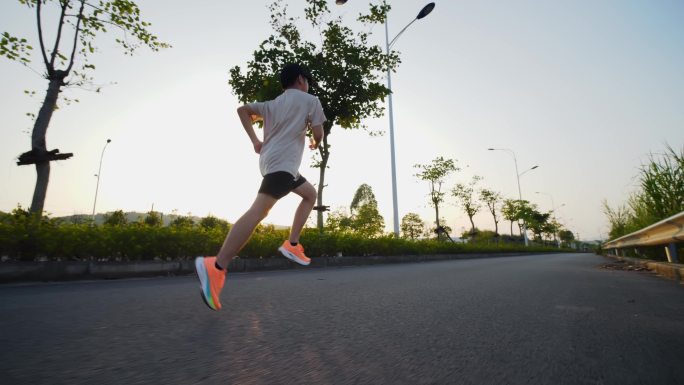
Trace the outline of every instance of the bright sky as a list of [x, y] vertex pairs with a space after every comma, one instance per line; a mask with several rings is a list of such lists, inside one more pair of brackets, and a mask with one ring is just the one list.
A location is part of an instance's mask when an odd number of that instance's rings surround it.
[[[415, 211], [427, 222], [434, 222], [434, 210], [428, 206], [428, 185], [414, 177], [414, 163], [427, 163], [438, 156], [457, 159], [462, 171], [449, 178], [447, 188], [480, 174], [483, 186], [501, 192], [505, 197], [516, 198], [518, 194], [513, 160], [506, 152], [486, 150], [490, 147], [514, 149], [521, 173], [536, 164], [540, 167], [520, 177], [523, 197], [550, 211], [553, 199], [559, 220], [584, 240], [604, 238], [608, 230], [600, 202], [605, 198], [612, 206], [625, 201], [634, 187], [638, 168], [650, 153], [662, 152], [666, 143], [680, 149], [684, 144], [684, 2], [677, 0], [580, 0], [559, 2], [542, 0], [438, 0], [434, 12], [411, 26], [394, 47], [401, 52], [402, 63], [393, 77], [399, 215]], [[227, 82], [229, 67], [245, 65], [258, 45], [270, 34], [268, 0], [226, 1], [138, 0], [144, 19], [153, 23], [151, 31], [174, 47], [156, 54], [143, 49], [130, 58], [114, 48], [109, 37], [100, 40], [101, 52], [94, 57], [96, 83], [106, 85], [100, 94], [72, 89], [62, 94], [81, 101], [55, 111], [47, 134], [48, 148], [76, 154], [71, 160], [53, 163], [45, 209], [54, 216], [92, 212], [99, 160], [106, 139], [113, 139], [104, 156], [96, 211], [149, 211], [153, 204], [156, 211], [204, 216], [210, 213], [233, 222], [250, 206], [260, 182], [257, 159], [234, 111], [238, 103]], [[16, 157], [30, 148], [31, 120], [24, 114], [38, 111], [47, 82], [29, 69], [2, 58], [0, 100], [3, 129], [0, 144], [0, 211], [30, 206], [35, 180], [34, 167], [16, 166]], [[375, 193], [388, 230], [393, 228], [389, 136], [375, 137], [334, 127], [324, 203], [333, 207], [348, 207], [359, 184], [368, 183]], [[15, 1], [3, 1], [0, 7], [0, 30], [25, 37], [37, 48], [34, 14]], [[411, 20], [427, 1], [395, 0], [389, 16], [390, 38]], [[265, 222], [288, 225], [298, 201], [289, 195], [274, 208]], [[456, 234], [469, 227], [468, 220], [450, 197], [441, 212]], [[350, 0], [345, 6], [329, 5], [350, 24], [368, 1]], [[474, 219], [480, 229], [494, 229], [491, 217], [484, 211]], [[300, 172], [317, 184], [317, 170], [308, 168], [308, 153]], [[291, 14], [301, 16], [304, 0], [290, 0]], [[387, 130], [388, 118], [367, 121], [368, 126]], [[384, 29], [374, 29], [376, 42], [384, 46]], [[37, 49], [31, 67], [42, 73]], [[23, 90], [38, 91], [33, 99], [24, 95]]]

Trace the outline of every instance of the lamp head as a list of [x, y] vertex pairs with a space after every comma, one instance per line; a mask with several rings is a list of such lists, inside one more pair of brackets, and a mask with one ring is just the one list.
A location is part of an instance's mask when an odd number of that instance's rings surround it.
[[346, 0], [336, 0], [336, 4], [338, 5], [342, 5], [346, 3], [348, 1]]
[[110, 143], [111, 141], [111, 139], [107, 139], [107, 143]]
[[435, 4], [434, 2], [430, 2], [425, 6], [421, 10], [416, 18], [417, 19], [421, 19], [425, 17], [430, 13], [431, 13], [435, 6]]
[[534, 166], [529, 170], [533, 170], [539, 167], [540, 166], [536, 165]]

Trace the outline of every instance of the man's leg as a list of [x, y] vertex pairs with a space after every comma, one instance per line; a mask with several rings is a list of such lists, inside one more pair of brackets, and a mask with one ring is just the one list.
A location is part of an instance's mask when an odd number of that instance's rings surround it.
[[316, 189], [307, 181], [292, 191], [300, 196], [302, 200], [295, 213], [292, 226], [290, 232], [289, 241], [292, 243], [298, 243], [299, 241], [300, 234], [316, 202]]
[[278, 250], [287, 258], [300, 264], [305, 266], [310, 264], [311, 260], [305, 255], [303, 246], [299, 242], [300, 234], [316, 201], [316, 191], [309, 182], [305, 182], [292, 191], [303, 198], [295, 213], [292, 227], [290, 233], [289, 240], [284, 241], [282, 245]]
[[220, 250], [217, 256], [217, 262], [219, 266], [225, 269], [233, 258], [237, 255], [247, 242], [258, 224], [265, 218], [270, 210], [278, 200], [267, 194], [259, 193], [249, 210], [233, 225]]

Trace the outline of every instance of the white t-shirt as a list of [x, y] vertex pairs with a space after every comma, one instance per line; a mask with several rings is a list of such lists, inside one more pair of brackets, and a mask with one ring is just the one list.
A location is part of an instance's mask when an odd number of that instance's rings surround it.
[[309, 124], [313, 126], [322, 125], [326, 120], [321, 104], [317, 97], [297, 89], [287, 89], [273, 101], [249, 103], [248, 106], [263, 118], [264, 126], [264, 139], [260, 154], [260, 169], [262, 176], [280, 171], [285, 171], [292, 174], [296, 179], [299, 175], [299, 169], [302, 159], [306, 138], [306, 132]]

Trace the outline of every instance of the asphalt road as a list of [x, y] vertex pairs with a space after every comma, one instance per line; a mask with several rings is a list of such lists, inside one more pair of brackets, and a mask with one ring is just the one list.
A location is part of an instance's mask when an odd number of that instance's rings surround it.
[[297, 270], [230, 275], [222, 300], [224, 311], [212, 312], [202, 303], [195, 277], [185, 277], [0, 286], [0, 384], [508, 384], [684, 384], [684, 286], [645, 272], [605, 270], [598, 267], [608, 260], [590, 254], [559, 254], [360, 267]]

